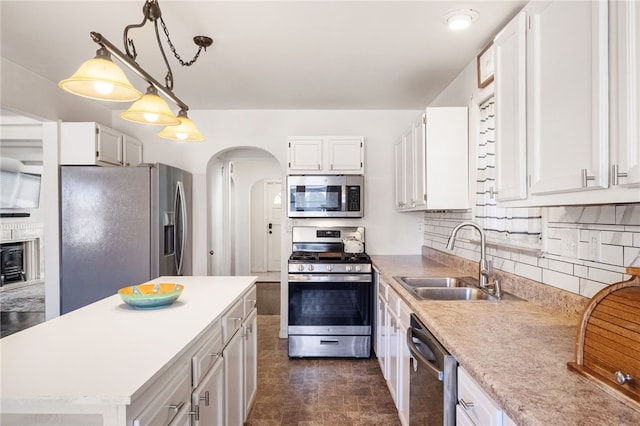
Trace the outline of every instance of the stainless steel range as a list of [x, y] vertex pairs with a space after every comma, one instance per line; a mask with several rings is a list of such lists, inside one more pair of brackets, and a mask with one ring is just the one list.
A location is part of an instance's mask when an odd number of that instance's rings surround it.
[[364, 227], [293, 227], [293, 251], [288, 263], [289, 307], [288, 332], [288, 357], [369, 357], [371, 348], [373, 301], [373, 286], [371, 260], [364, 250]]

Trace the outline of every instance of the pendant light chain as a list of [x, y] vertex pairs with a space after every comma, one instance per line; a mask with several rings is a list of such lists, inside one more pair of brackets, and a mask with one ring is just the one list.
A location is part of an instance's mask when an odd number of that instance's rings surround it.
[[175, 57], [182, 66], [190, 66], [196, 62], [203, 48], [204, 48], [206, 52], [206, 47], [200, 45], [198, 50], [192, 60], [185, 62], [178, 53], [170, 38], [168, 29], [161, 16], [159, 19], [167, 39], [168, 44]]

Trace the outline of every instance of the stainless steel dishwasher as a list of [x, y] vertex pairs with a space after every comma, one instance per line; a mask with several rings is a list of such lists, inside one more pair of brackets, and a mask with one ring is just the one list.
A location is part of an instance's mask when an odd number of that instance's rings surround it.
[[407, 344], [412, 355], [411, 362], [410, 387], [410, 425], [435, 425], [454, 426], [456, 422], [455, 416], [457, 397], [457, 362], [437, 340], [421, 321], [412, 313], [410, 326], [407, 330]]

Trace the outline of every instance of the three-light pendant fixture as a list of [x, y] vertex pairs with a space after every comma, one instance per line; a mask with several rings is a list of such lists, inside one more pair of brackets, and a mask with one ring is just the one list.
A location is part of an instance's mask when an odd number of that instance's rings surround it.
[[[201, 141], [205, 139], [187, 115], [189, 107], [173, 93], [173, 75], [159, 38], [158, 21], [162, 25], [169, 44], [176, 58], [182, 66], [189, 66], [196, 62], [202, 50], [212, 45], [213, 40], [206, 36], [195, 36], [194, 41], [199, 48], [193, 59], [187, 62], [183, 61], [177, 53], [171, 41], [157, 0], [146, 0], [143, 10], [144, 18], [140, 24], [127, 25], [124, 30], [125, 52], [121, 51], [99, 33], [90, 32], [92, 40], [100, 46], [94, 58], [84, 62], [72, 76], [59, 82], [59, 87], [70, 93], [87, 98], [112, 102], [134, 102], [128, 110], [121, 113], [121, 118], [136, 123], [159, 126], [166, 126], [157, 135], [162, 138], [180, 141]], [[137, 55], [133, 41], [128, 36], [129, 29], [143, 27], [148, 20], [154, 23], [156, 39], [167, 69], [164, 86], [135, 62]], [[144, 95], [131, 84], [122, 69], [111, 59], [112, 55], [149, 84]], [[169, 106], [159, 93], [169, 99], [180, 109], [178, 115], [174, 115]]]

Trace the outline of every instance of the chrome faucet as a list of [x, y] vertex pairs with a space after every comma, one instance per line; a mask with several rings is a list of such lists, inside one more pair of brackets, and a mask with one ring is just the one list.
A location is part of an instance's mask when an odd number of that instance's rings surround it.
[[483, 289], [488, 290], [493, 295], [498, 298], [501, 298], [502, 294], [500, 284], [498, 280], [494, 280], [494, 282], [490, 284], [490, 279], [493, 275], [492, 263], [486, 259], [486, 241], [484, 231], [478, 225], [473, 222], [467, 221], [459, 224], [453, 229], [449, 238], [447, 245], [447, 250], [453, 250], [456, 237], [457, 234], [460, 229], [467, 226], [475, 228], [479, 232], [481, 239], [481, 247], [478, 276], [479, 286]]

